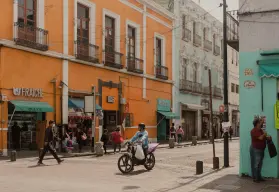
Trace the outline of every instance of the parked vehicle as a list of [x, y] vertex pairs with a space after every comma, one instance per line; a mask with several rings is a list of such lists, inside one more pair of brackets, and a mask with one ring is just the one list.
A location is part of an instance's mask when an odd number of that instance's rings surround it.
[[141, 160], [136, 158], [135, 156], [137, 148], [137, 145], [141, 145], [141, 143], [137, 142], [134, 143], [128, 142], [124, 144], [127, 145], [127, 152], [120, 157], [118, 161], [118, 168], [122, 173], [126, 174], [131, 172], [134, 170], [134, 166], [136, 166], [143, 165], [147, 170], [151, 170], [154, 168], [155, 164], [155, 159], [154, 152], [159, 144], [157, 143], [153, 143], [149, 144], [148, 153], [147, 151], [146, 160], [145, 158]]

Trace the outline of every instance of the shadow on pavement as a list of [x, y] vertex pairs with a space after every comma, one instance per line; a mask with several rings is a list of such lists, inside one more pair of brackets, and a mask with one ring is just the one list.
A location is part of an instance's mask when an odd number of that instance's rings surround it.
[[150, 171], [143, 169], [141, 170], [134, 171], [128, 174], [116, 173], [115, 175], [125, 176], [128, 177], [142, 174]]
[[139, 189], [141, 187], [137, 186], [125, 186], [121, 189], [126, 190], [132, 190]]
[[53, 164], [54, 165], [45, 165], [47, 164], [41, 165], [39, 165], [35, 164], [37, 165], [33, 165], [26, 167], [29, 168], [42, 168], [44, 167], [57, 166]]
[[221, 192], [232, 192], [230, 191], [239, 192], [249, 191], [258, 192], [272, 192], [279, 191], [279, 180], [267, 180], [263, 182], [259, 183], [254, 183], [252, 179], [248, 177], [240, 177], [237, 175], [229, 174], [217, 179], [202, 186], [197, 189], [210, 190], [217, 190]]

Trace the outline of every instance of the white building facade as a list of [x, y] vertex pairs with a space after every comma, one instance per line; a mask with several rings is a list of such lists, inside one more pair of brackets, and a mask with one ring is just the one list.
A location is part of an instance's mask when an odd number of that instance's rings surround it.
[[[176, 47], [174, 51], [176, 54], [176, 61], [173, 67], [174, 80], [175, 80], [173, 91], [173, 109], [175, 113], [180, 114], [180, 122], [184, 130], [185, 134], [184, 140], [190, 140], [194, 136], [205, 139], [210, 136], [209, 123], [210, 118], [209, 101], [209, 82], [208, 69], [211, 69], [211, 74], [213, 103], [214, 127], [216, 138], [221, 136], [220, 128], [222, 119], [222, 114], [218, 111], [223, 102], [223, 53], [222, 49], [223, 35], [223, 27], [222, 23], [211, 15], [197, 4], [190, 0], [153, 0], [167, 8], [175, 14], [176, 18], [174, 29], [176, 36]], [[232, 59], [234, 64], [229, 65], [229, 82], [238, 87], [238, 54], [232, 51], [229, 56], [228, 63], [232, 63]], [[238, 93], [234, 92], [229, 92], [229, 100], [233, 110], [238, 110]], [[232, 112], [230, 112], [230, 121], [233, 117]]]

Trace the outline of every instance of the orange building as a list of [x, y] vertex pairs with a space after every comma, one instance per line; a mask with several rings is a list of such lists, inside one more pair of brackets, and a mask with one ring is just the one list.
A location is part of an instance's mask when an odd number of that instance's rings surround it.
[[[68, 124], [71, 120], [75, 121], [77, 117], [71, 117], [72, 112], [81, 118], [94, 116], [88, 131], [93, 127], [93, 135], [97, 142], [104, 128], [111, 131], [119, 125], [123, 125], [122, 131], [126, 139], [130, 138], [137, 130], [137, 124], [143, 121], [146, 125], [150, 140], [157, 140], [160, 134], [166, 137], [169, 123], [168, 118], [159, 119], [157, 115], [158, 109], [164, 107], [166, 112], [171, 113], [172, 87], [173, 41], [175, 37], [172, 31], [174, 16], [159, 5], [150, 0], [17, 0], [1, 2], [0, 11], [0, 102], [0, 150], [4, 156], [8, 150], [18, 145], [22, 148], [32, 148], [31, 145], [38, 142], [41, 127], [40, 123], [53, 119], [59, 124]], [[83, 98], [95, 94], [97, 115], [89, 114], [85, 115], [84, 110], [86, 103]], [[19, 127], [21, 131], [19, 144], [12, 138], [17, 138], [18, 131], [13, 131]], [[157, 125], [161, 123], [165, 122], [158, 132]], [[81, 112], [75, 109], [82, 108]], [[13, 125], [17, 122], [18, 126]]]

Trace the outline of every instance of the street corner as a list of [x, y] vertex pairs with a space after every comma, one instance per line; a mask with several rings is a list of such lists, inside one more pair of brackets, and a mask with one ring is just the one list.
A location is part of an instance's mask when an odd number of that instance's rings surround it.
[[204, 180], [205, 184], [201, 185], [197, 188], [197, 191], [219, 191], [223, 192], [228, 191], [242, 192], [246, 191], [261, 192], [272, 192], [279, 191], [279, 180], [271, 179], [273, 180], [267, 180], [260, 183], [254, 183], [252, 179], [248, 177], [240, 177], [239, 175], [232, 173], [228, 173], [230, 174], [225, 174], [218, 176], [212, 180], [208, 181], [209, 180]]

